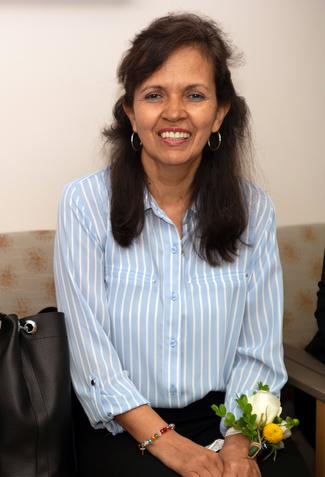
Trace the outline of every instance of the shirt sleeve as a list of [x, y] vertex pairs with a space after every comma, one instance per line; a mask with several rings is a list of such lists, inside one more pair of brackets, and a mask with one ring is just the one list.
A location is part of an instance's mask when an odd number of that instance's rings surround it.
[[91, 187], [88, 192], [85, 186], [69, 185], [63, 194], [59, 208], [58, 225], [55, 244], [54, 269], [58, 308], [65, 314], [70, 351], [70, 361], [72, 381], [76, 392], [93, 428], [106, 428], [114, 435], [124, 430], [114, 419], [115, 416], [149, 402], [139, 392], [130, 379], [127, 372], [123, 367], [110, 338], [107, 299], [105, 288], [105, 240], [106, 230], [104, 218], [100, 215], [98, 203], [91, 199]]
[[[259, 382], [266, 383], [274, 394], [279, 395], [280, 391], [287, 379], [287, 375], [283, 359], [282, 326], [283, 322], [283, 289], [282, 270], [280, 262], [276, 236], [276, 229], [274, 209], [270, 200], [266, 195], [259, 199], [256, 216], [252, 228], [253, 243], [247, 245], [252, 248], [251, 253], [245, 311], [233, 368], [227, 384], [225, 402], [227, 409], [239, 417], [241, 413], [235, 399], [243, 394], [251, 395]], [[221, 430], [224, 435], [226, 429], [222, 421]]]

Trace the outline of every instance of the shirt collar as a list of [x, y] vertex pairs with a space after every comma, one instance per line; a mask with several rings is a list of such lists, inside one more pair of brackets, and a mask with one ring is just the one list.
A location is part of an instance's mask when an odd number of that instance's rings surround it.
[[144, 193], [144, 209], [145, 211], [151, 208], [152, 208], [151, 199], [152, 196], [151, 195], [146, 187], [145, 186]]

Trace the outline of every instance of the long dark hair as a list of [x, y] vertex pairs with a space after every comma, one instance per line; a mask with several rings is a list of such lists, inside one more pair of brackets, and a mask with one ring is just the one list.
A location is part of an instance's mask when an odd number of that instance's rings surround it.
[[155, 20], [145, 29], [137, 35], [123, 58], [118, 70], [118, 78], [125, 91], [115, 104], [113, 124], [103, 132], [111, 146], [111, 222], [114, 239], [123, 247], [128, 247], [143, 229], [145, 217], [143, 200], [146, 177], [140, 158], [140, 152], [132, 149], [130, 141], [132, 126], [123, 108], [123, 104], [132, 107], [135, 89], [167, 60], [174, 51], [184, 46], [194, 45], [213, 63], [217, 99], [218, 103], [229, 105], [230, 109], [221, 126], [222, 146], [216, 151], [211, 151], [208, 145], [204, 148], [201, 161], [192, 184], [192, 200], [197, 210], [197, 222], [194, 237], [198, 254], [212, 266], [220, 265], [222, 261], [232, 262], [236, 254], [241, 236], [247, 225], [247, 213], [242, 186], [244, 172], [243, 167], [249, 139], [248, 109], [244, 99], [236, 94], [228, 67], [232, 57], [232, 49], [219, 28], [213, 21], [193, 14], [171, 14]]

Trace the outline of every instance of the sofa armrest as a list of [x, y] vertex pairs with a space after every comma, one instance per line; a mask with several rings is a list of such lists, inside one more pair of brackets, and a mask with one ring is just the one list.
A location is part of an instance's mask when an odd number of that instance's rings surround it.
[[284, 344], [284, 357], [287, 370], [289, 383], [307, 393], [325, 404], [325, 365], [313, 357], [304, 350], [288, 344]]
[[325, 365], [313, 357], [304, 350], [288, 344], [284, 344], [284, 357], [287, 370], [289, 383], [316, 398], [316, 442], [315, 465], [315, 477], [325, 477], [325, 455], [324, 451], [325, 445]]

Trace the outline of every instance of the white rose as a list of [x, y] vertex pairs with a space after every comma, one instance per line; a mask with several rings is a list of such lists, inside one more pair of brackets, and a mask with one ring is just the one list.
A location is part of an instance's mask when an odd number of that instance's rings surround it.
[[248, 397], [248, 401], [252, 406], [252, 413], [257, 415], [256, 423], [259, 424], [263, 422], [268, 423], [272, 422], [276, 416], [280, 416], [282, 410], [280, 401], [275, 395], [268, 391], [259, 390], [254, 394]]

